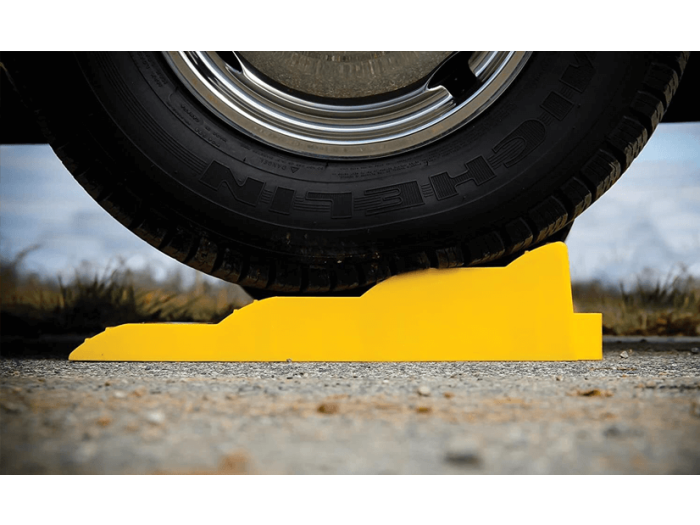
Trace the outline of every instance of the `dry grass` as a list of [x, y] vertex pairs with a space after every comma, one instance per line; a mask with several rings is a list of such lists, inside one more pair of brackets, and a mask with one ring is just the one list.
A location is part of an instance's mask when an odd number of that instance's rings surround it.
[[149, 271], [135, 272], [121, 268], [108, 270], [100, 274], [76, 272], [75, 278], [67, 285], [58, 278], [45, 278], [22, 271], [22, 261], [29, 251], [25, 250], [12, 261], [0, 260], [0, 329], [3, 336], [25, 336], [30, 337], [48, 334], [91, 334], [101, 332], [105, 327], [128, 323], [151, 322], [217, 322], [247, 302], [245, 294], [239, 287], [222, 282], [218, 285], [212, 285], [199, 279], [191, 286], [185, 288], [180, 274], [174, 274], [163, 282], [156, 282]]
[[[180, 274], [174, 274], [164, 281], [156, 281], [150, 271], [134, 272], [119, 268], [97, 275], [82, 269], [68, 285], [58, 279], [41, 277], [22, 270], [22, 261], [31, 248], [10, 261], [0, 259], [0, 333], [4, 336], [21, 336], [32, 337], [45, 334], [95, 334], [109, 326], [137, 322], [218, 322], [237, 308], [245, 305], [250, 300], [239, 287], [223, 282], [213, 285], [201, 280], [188, 287], [184, 286]], [[603, 285], [599, 282], [573, 283], [573, 293], [576, 312], [603, 312], [604, 333], [611, 335], [649, 335], [700, 336], [700, 281], [683, 271], [656, 280], [648, 274], [641, 275], [633, 287]]]
[[582, 283], [573, 283], [573, 294], [576, 311], [583, 312], [603, 312], [604, 334], [617, 335], [700, 336], [700, 281], [682, 269], [663, 278], [655, 278], [650, 272], [638, 276], [634, 285], [630, 287], [618, 286], [606, 286], [598, 282]]

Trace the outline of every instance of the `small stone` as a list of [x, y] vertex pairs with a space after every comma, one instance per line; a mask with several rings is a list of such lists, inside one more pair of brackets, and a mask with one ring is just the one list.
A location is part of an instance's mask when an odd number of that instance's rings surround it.
[[453, 440], [448, 444], [445, 455], [445, 460], [450, 463], [462, 466], [475, 466], [481, 463], [478, 447], [474, 441], [464, 438], [458, 438]]
[[628, 358], [629, 356], [628, 352], [627, 351], [623, 351], [620, 353], [620, 357], [623, 358]]
[[134, 390], [131, 394], [136, 397], [143, 397], [146, 393], [147, 392], [146, 388], [142, 386]]
[[110, 425], [112, 422], [112, 418], [108, 416], [103, 416], [97, 419], [97, 424], [102, 427], [106, 427]]
[[645, 385], [646, 389], [647, 388], [653, 389], [657, 387], [657, 386], [656, 382], [652, 381], [648, 381]]
[[165, 414], [161, 411], [157, 410], [158, 411], [153, 411], [146, 413], [145, 417], [148, 422], [155, 425], [159, 425], [165, 422], [166, 418]]
[[303, 373], [302, 377], [307, 378], [309, 377], [309, 374], [305, 372], [306, 373]]
[[575, 395], [583, 397], [610, 397], [614, 394], [609, 390], [603, 390], [595, 388], [597, 389], [583, 390], [576, 390]]
[[690, 409], [691, 415], [692, 415], [696, 417], [700, 417], [700, 398], [698, 398], [691, 402], [691, 411]]
[[386, 379], [384, 380], [383, 381], [384, 384], [388, 384], [389, 382], [390, 381]]
[[8, 401], [4, 401], [1, 405], [3, 409], [7, 412], [12, 413], [19, 413], [24, 412], [25, 408], [23, 405], [15, 403]]
[[417, 389], [417, 393], [422, 396], [428, 396], [431, 394], [431, 390], [428, 386], [422, 385]]
[[335, 414], [339, 412], [339, 407], [337, 403], [326, 402], [319, 405], [317, 409], [318, 412], [324, 414]]
[[416, 412], [420, 414], [427, 414], [432, 412], [432, 407], [426, 406], [419, 406], [416, 408]]
[[293, 362], [291, 358], [289, 358], [285, 361], [288, 363], [292, 363]]
[[558, 381], [562, 381], [563, 379], [563, 377], [559, 375], [557, 375], [556, 377], [555, 375], [555, 380]]
[[127, 395], [125, 392], [121, 391], [115, 391], [113, 394], [114, 397], [118, 399], [123, 399], [127, 397]]
[[690, 349], [690, 352], [693, 354], [699, 354], [700, 352], [700, 348], [696, 347], [694, 347]]
[[451, 392], [447, 392], [443, 393], [443, 395], [446, 399], [450, 399], [454, 398], [455, 394]]
[[615, 425], [610, 425], [612, 426], [607, 427], [603, 433], [605, 437], [616, 437], [621, 436], [622, 432], [619, 427]]
[[223, 457], [220, 462], [219, 468], [219, 472], [223, 474], [244, 474], [249, 471], [250, 465], [249, 467], [250, 460], [247, 454], [242, 451], [237, 451]]

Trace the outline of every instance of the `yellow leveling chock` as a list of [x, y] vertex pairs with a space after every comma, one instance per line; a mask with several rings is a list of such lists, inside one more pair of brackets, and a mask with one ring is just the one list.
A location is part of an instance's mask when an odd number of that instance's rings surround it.
[[563, 243], [556, 242], [528, 252], [503, 268], [480, 268], [430, 269], [393, 277], [375, 286], [360, 297], [275, 297], [257, 301], [234, 312], [219, 324], [169, 323], [120, 325], [88, 339], [69, 356], [74, 361], [287, 361], [511, 361], [602, 360], [602, 314], [573, 313], [567, 250]]

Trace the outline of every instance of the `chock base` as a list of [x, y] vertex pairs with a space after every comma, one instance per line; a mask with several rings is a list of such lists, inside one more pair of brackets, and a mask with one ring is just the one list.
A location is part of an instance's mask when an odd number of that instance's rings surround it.
[[561, 361], [602, 359], [602, 314], [573, 313], [567, 249], [563, 243], [553, 243], [528, 252], [503, 268], [462, 268], [420, 271], [393, 277], [375, 286], [360, 297], [274, 297], [255, 302], [235, 312], [218, 324], [163, 323], [159, 324], [127, 324], [112, 328], [87, 340], [69, 355], [75, 361], [298, 361], [378, 362], [383, 361]]

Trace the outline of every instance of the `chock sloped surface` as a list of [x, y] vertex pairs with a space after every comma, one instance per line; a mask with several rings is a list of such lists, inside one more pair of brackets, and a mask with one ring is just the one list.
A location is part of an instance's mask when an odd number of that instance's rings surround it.
[[278, 297], [261, 300], [236, 311], [219, 324], [129, 324], [111, 328], [87, 340], [70, 355], [69, 360], [86, 361], [287, 361], [500, 361], [543, 361], [596, 360], [602, 358], [602, 314], [577, 314], [573, 312], [567, 249], [563, 243], [552, 243], [527, 253], [504, 268], [463, 268], [421, 271], [393, 277], [379, 284], [360, 297]]

